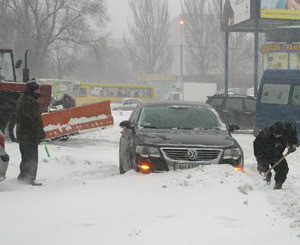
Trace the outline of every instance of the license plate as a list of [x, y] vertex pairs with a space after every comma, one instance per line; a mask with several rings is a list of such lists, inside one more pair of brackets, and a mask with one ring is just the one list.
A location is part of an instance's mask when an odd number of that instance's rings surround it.
[[183, 170], [188, 169], [195, 168], [199, 166], [199, 164], [181, 164], [175, 163], [174, 166], [174, 170], [180, 170], [178, 169]]

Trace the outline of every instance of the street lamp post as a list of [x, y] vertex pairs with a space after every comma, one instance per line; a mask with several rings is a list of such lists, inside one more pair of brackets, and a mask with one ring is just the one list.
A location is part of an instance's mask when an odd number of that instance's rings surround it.
[[179, 23], [181, 27], [180, 29], [181, 29], [180, 31], [181, 35], [180, 40], [181, 38], [180, 49], [180, 76], [182, 80], [183, 74], [183, 28], [185, 24], [184, 20], [182, 18], [179, 22]]

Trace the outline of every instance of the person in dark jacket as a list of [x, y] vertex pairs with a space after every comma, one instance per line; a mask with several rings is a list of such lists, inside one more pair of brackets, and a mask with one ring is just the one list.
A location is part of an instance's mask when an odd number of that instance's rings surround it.
[[55, 103], [52, 103], [53, 106], [62, 105], [64, 109], [73, 108], [71, 107], [76, 107], [76, 103], [74, 98], [73, 98], [69, 95], [66, 93], [63, 96], [63, 98], [59, 100], [54, 102]]
[[[288, 152], [294, 152], [298, 144], [297, 132], [296, 128], [293, 124], [289, 122], [285, 122], [277, 121], [271, 126], [260, 131], [253, 143], [254, 149], [254, 154], [256, 158], [258, 166], [257, 168], [260, 174], [264, 175], [264, 173], [268, 171], [269, 167], [274, 165], [283, 155], [284, 150], [288, 147]], [[283, 159], [281, 163], [274, 168], [275, 174], [275, 184], [274, 189], [281, 189], [282, 185], [285, 181], [289, 170], [288, 165], [286, 159]], [[270, 172], [265, 179], [269, 185], [272, 175]]]
[[18, 177], [18, 180], [25, 183], [35, 185], [42, 185], [35, 182], [37, 173], [38, 161], [38, 146], [45, 137], [45, 133], [43, 129], [43, 125], [42, 118], [39, 106], [37, 100], [39, 96], [39, 85], [33, 80], [26, 84], [26, 88], [24, 92], [17, 101], [16, 110], [17, 138], [18, 143], [21, 154], [20, 173]]

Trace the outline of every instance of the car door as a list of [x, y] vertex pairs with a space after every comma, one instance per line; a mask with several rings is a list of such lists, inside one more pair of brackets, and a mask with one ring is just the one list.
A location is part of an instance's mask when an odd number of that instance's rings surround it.
[[[132, 169], [132, 160], [134, 153], [135, 149], [134, 148], [134, 137], [135, 133], [133, 129], [123, 128], [121, 135], [119, 149], [120, 162], [122, 163], [123, 168], [126, 172], [131, 169]], [[137, 108], [132, 114], [129, 119], [131, 121], [132, 127], [133, 125], [135, 129], [139, 113], [139, 111]]]
[[231, 123], [239, 125], [242, 129], [244, 126], [245, 122], [245, 118], [243, 112], [243, 102], [242, 98], [236, 97], [227, 97], [225, 101], [225, 104], [223, 109], [222, 110], [222, 114], [226, 123], [229, 124]]
[[245, 127], [249, 129], [253, 129], [255, 121], [255, 112], [256, 100], [253, 98], [244, 98], [243, 111], [243, 116], [245, 120]]

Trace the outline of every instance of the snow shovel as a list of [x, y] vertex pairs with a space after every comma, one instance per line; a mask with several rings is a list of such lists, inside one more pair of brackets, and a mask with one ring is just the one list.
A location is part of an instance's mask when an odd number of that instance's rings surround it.
[[288, 152], [280, 158], [270, 169], [269, 167], [269, 170], [263, 173], [263, 177], [266, 178], [267, 176], [271, 171], [273, 169], [283, 161], [283, 159], [284, 159], [291, 153], [289, 152]]
[[51, 157], [50, 152], [48, 146], [46, 142], [41, 143], [44, 145], [44, 148], [48, 157], [50, 158]]

